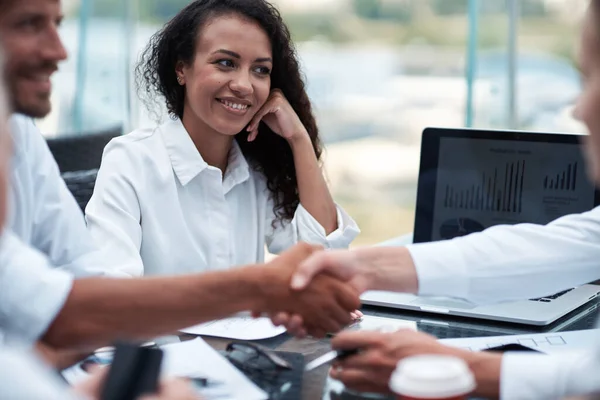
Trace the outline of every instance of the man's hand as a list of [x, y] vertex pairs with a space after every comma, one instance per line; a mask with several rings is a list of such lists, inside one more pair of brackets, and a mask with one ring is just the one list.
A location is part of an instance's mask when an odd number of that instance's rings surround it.
[[415, 266], [409, 251], [404, 247], [364, 247], [351, 250], [344, 250], [322, 251], [316, 253], [300, 264], [292, 279], [292, 287], [297, 290], [302, 290], [317, 274], [325, 272], [349, 283], [360, 293], [369, 290], [385, 290], [401, 292], [414, 293], [418, 292], [418, 280]]
[[355, 251], [343, 250], [318, 251], [300, 264], [292, 279], [292, 288], [296, 290], [302, 290], [310, 283], [312, 279], [320, 273], [325, 272], [351, 284], [360, 294], [371, 286], [375, 267], [369, 261], [360, 257], [360, 254]]
[[[367, 290], [389, 290], [416, 293], [418, 288], [416, 270], [410, 254], [405, 247], [365, 247], [352, 250], [319, 251], [300, 264], [292, 279], [292, 289], [301, 290], [307, 286], [316, 275], [326, 273], [345, 281], [361, 293]], [[272, 316], [272, 320], [275, 325], [282, 325], [294, 336], [303, 337], [306, 332], [301, 316], [287, 313], [279, 313]]]
[[336, 332], [351, 322], [351, 312], [357, 309], [360, 305], [360, 299], [357, 291], [349, 285], [327, 274], [323, 274], [316, 277], [302, 290], [292, 290], [290, 284], [292, 276], [298, 265], [313, 253], [322, 247], [300, 243], [295, 246], [264, 266], [261, 271], [262, 290], [266, 301], [264, 309], [260, 311], [273, 315], [281, 311], [302, 317], [304, 329], [310, 334], [316, 337], [324, 337], [327, 333]]
[[[304, 326], [303, 320], [300, 315], [296, 315], [290, 316], [290, 314], [286, 312], [281, 312], [270, 316], [272, 323], [276, 326], [284, 326], [289, 334], [294, 336], [298, 338], [303, 338], [307, 336], [307, 332]], [[357, 321], [361, 320], [364, 315], [361, 311], [357, 309], [351, 312], [350, 315], [351, 324]], [[253, 317], [259, 317], [261, 313], [255, 313]]]
[[197, 394], [192, 385], [189, 381], [182, 379], [170, 379], [160, 383], [158, 394], [144, 396], [139, 400], [201, 400], [201, 397]]
[[[368, 289], [371, 283], [371, 272], [373, 269], [367, 264], [363, 263], [358, 254], [354, 251], [342, 250], [332, 250], [330, 251], [320, 251], [316, 252], [306, 260], [302, 262], [294, 274], [291, 284], [294, 290], [303, 290], [312, 281], [314, 277], [322, 273], [326, 273], [346, 282], [354, 288], [359, 294]], [[280, 312], [271, 316], [273, 324], [278, 326], [283, 324], [290, 334], [301, 338], [308, 334], [302, 315], [291, 315], [286, 312]], [[362, 317], [362, 313], [354, 309], [351, 314], [351, 321]]]
[[384, 333], [371, 331], [343, 332], [337, 335], [332, 341], [332, 347], [337, 350], [348, 349], [362, 349], [358, 354], [335, 362], [330, 373], [333, 378], [341, 381], [349, 388], [362, 392], [389, 393], [388, 383], [391, 375], [399, 361], [404, 358], [417, 355], [430, 354], [450, 355], [464, 359], [473, 371], [477, 381], [477, 386], [476, 394], [488, 397], [495, 397], [499, 396], [501, 355], [489, 353], [475, 353], [443, 345], [434, 337], [423, 333], [410, 330], [402, 330], [391, 333]]

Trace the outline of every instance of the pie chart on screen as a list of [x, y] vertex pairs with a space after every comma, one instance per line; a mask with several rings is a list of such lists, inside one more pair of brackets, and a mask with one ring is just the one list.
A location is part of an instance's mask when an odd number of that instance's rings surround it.
[[443, 239], [451, 239], [457, 237], [465, 236], [472, 233], [483, 231], [485, 228], [482, 224], [472, 219], [466, 218], [456, 218], [445, 221], [441, 226], [439, 233]]

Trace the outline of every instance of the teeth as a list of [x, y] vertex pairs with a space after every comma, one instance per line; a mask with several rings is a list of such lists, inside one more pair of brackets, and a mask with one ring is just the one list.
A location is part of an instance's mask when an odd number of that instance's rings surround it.
[[248, 107], [248, 105], [235, 103], [227, 101], [222, 101], [222, 103], [231, 108], [239, 110], [246, 110]]

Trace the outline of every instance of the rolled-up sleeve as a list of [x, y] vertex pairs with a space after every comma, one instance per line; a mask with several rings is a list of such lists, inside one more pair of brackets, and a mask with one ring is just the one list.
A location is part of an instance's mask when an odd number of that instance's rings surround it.
[[23, 243], [13, 233], [5, 232], [0, 243], [0, 327], [7, 341], [16, 341], [32, 343], [39, 339], [47, 330], [62, 308], [71, 290], [73, 282], [73, 276], [67, 272], [50, 266], [45, 256]]
[[[338, 226], [334, 231], [327, 235], [324, 227], [300, 204], [299, 204], [292, 220], [285, 223], [276, 222], [274, 230], [272, 228], [267, 236], [267, 244], [268, 248], [271, 253], [280, 253], [300, 241], [321, 245], [327, 249], [347, 248], [354, 239], [360, 232], [358, 225], [340, 206], [336, 204], [336, 209]], [[269, 226], [272, 226], [272, 218], [268, 222]]]

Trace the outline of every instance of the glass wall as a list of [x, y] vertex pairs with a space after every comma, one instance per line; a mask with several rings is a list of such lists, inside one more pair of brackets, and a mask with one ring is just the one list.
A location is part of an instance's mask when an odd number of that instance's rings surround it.
[[[570, 116], [570, 109], [580, 87], [579, 74], [573, 64], [574, 44], [586, 0], [274, 0], [288, 24], [296, 43], [326, 149], [324, 167], [335, 199], [356, 219], [363, 232], [354, 244], [372, 244], [412, 231], [419, 160], [420, 134], [425, 126], [514, 128], [548, 131], [582, 131]], [[83, 133], [120, 123], [126, 130], [157, 123], [144, 109], [133, 90], [131, 80], [134, 62], [151, 35], [189, 0], [72, 0], [69, 4], [63, 34], [70, 52], [70, 60], [62, 66], [55, 88], [55, 111], [43, 124], [47, 133]]]
[[68, 60], [60, 65], [60, 69], [53, 79], [54, 89], [53, 112], [40, 125], [47, 135], [84, 134], [118, 126], [128, 128], [131, 120], [130, 105], [130, 91], [131, 56], [136, 52], [129, 39], [135, 32], [135, 15], [133, 11], [133, 2], [100, 0], [84, 1], [72, 0], [64, 2], [65, 20], [61, 28], [61, 35], [69, 56]]
[[[542, 131], [569, 131], [582, 132], [582, 127], [571, 118], [571, 109], [580, 89], [580, 76], [574, 64], [576, 44], [580, 20], [587, 4], [585, 0], [564, 1], [560, 0], [511, 0], [503, 2], [484, 1], [477, 2], [481, 14], [477, 39], [477, 54], [474, 68], [476, 79], [480, 84], [479, 99], [473, 103], [474, 126]], [[493, 5], [498, 13], [496, 18], [485, 18], [485, 8]], [[511, 55], [511, 39], [514, 39], [514, 49]], [[511, 31], [511, 15], [515, 20]], [[514, 77], [511, 76], [511, 63], [514, 70]]]

